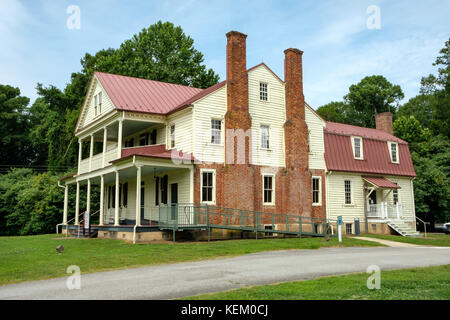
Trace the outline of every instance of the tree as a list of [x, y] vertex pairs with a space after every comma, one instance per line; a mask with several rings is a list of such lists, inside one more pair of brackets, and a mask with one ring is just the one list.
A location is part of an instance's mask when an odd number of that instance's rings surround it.
[[403, 99], [404, 95], [399, 85], [392, 85], [387, 79], [380, 75], [374, 75], [363, 78], [358, 84], [350, 86], [348, 94], [344, 97], [344, 101], [358, 112], [361, 120], [365, 127], [375, 128], [375, 114], [389, 111], [395, 113], [397, 109], [399, 101]]
[[408, 142], [409, 142], [410, 146], [415, 147], [419, 143], [428, 141], [430, 139], [431, 135], [430, 131], [426, 128], [423, 128], [419, 121], [413, 116], [408, 117], [402, 116], [397, 118], [397, 120], [393, 122], [394, 135]]
[[29, 103], [29, 98], [20, 95], [20, 89], [7, 85], [0, 85], [0, 123], [1, 121], [0, 132], [1, 141], [0, 148], [0, 165], [22, 165], [27, 163], [32, 155], [32, 151], [30, 147], [30, 143], [28, 137], [29, 121], [26, 107]]
[[356, 110], [347, 104], [343, 102], [331, 102], [322, 106], [317, 109], [317, 113], [325, 119], [325, 120], [335, 122], [350, 124], [355, 125], [359, 125], [358, 117], [356, 117]]

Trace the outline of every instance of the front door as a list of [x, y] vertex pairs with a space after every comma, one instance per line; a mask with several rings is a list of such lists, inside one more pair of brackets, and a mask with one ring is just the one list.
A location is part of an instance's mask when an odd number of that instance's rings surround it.
[[177, 215], [176, 215], [178, 207], [178, 184], [176, 183], [174, 183], [170, 185], [171, 189], [170, 188], [171, 194], [171, 208], [172, 206], [171, 213], [171, 219], [174, 220], [175, 220]]
[[375, 190], [370, 193], [368, 201], [369, 201], [369, 209], [371, 213], [376, 214], [377, 212], [377, 205], [376, 207], [377, 201], [377, 191]]

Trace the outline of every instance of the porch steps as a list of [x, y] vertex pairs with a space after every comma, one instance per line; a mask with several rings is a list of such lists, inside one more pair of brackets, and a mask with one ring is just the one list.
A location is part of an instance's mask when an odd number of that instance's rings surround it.
[[391, 220], [387, 222], [389, 226], [398, 233], [403, 236], [410, 237], [423, 237], [423, 235], [414, 228], [413, 228], [408, 224], [401, 220]]

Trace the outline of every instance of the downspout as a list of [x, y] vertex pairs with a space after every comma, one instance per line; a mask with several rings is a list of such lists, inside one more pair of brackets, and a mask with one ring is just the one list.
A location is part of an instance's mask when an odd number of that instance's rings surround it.
[[368, 224], [367, 207], [367, 201], [366, 196], [367, 190], [366, 185], [364, 182], [363, 191], [364, 207], [365, 225], [365, 230], [367, 234], [369, 233], [368, 228]]
[[[64, 189], [64, 193], [66, 188], [67, 188], [67, 184], [66, 186], [63, 186], [61, 185], [59, 179], [58, 182], [58, 187], [59, 187]], [[56, 234], [59, 234], [58, 227], [64, 224], [62, 223], [58, 224], [56, 226]], [[67, 236], [67, 229], [66, 231], [66, 238]]]
[[[133, 244], [137, 243], [136, 242], [136, 236], [137, 220], [133, 229]], [[136, 157], [134, 154], [133, 159], [133, 165], [135, 165], [136, 161]], [[136, 207], [137, 206], [140, 204], [136, 203]], [[137, 189], [136, 192], [138, 192]]]

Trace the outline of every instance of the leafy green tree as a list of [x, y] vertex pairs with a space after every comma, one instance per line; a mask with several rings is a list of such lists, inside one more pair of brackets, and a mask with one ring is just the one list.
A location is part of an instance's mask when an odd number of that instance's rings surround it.
[[428, 141], [431, 137], [431, 133], [429, 129], [423, 128], [419, 121], [413, 116], [408, 117], [402, 116], [398, 117], [396, 121], [394, 121], [393, 126], [395, 136], [399, 137], [399, 138], [409, 142], [413, 147], [422, 142]]
[[384, 77], [380, 75], [374, 75], [363, 78], [358, 84], [350, 86], [348, 95], [344, 96], [344, 101], [358, 112], [361, 120], [365, 127], [375, 128], [375, 114], [389, 111], [395, 113], [398, 107], [398, 103], [403, 99], [404, 95], [399, 85], [393, 85]]
[[20, 95], [20, 89], [7, 85], [0, 84], [0, 120], [1, 124], [0, 129], [0, 165], [23, 165], [27, 163], [33, 155], [28, 136], [29, 122], [26, 106], [29, 104], [29, 98]]
[[317, 109], [318, 114], [328, 121], [343, 123], [354, 125], [362, 125], [361, 121], [359, 120], [358, 113], [353, 107], [343, 102], [331, 102], [322, 106]]

